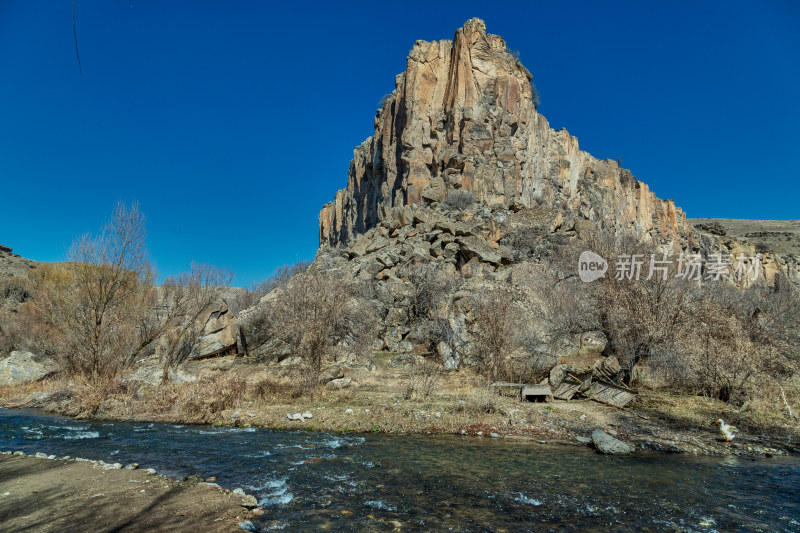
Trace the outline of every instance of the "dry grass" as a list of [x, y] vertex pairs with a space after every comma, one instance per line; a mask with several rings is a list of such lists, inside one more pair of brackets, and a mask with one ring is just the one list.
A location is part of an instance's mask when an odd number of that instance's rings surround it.
[[[483, 377], [469, 370], [444, 372], [429, 395], [406, 397], [406, 370], [389, 366], [390, 354], [375, 358], [376, 371], [352, 370], [347, 374], [355, 380], [350, 388], [334, 391], [319, 387], [308, 395], [292, 368], [250, 364], [228, 370], [204, 370], [196, 382], [148, 387], [126, 387], [113, 383], [92, 389], [88, 384], [71, 384], [74, 396], [68, 403], [45, 406], [54, 410], [109, 419], [160, 421], [174, 423], [200, 423], [337, 432], [371, 432], [413, 434], [451, 434], [519, 436], [541, 440], [573, 441], [576, 435], [588, 436], [594, 428], [616, 429], [629, 442], [660, 440], [667, 442], [681, 442], [690, 447], [698, 436], [713, 448], [715, 440], [714, 419], [721, 417], [738, 425], [747, 438], [756, 439], [763, 435], [797, 438], [800, 430], [774, 403], [771, 407], [753, 403], [738, 410], [718, 400], [669, 392], [644, 390], [628, 409], [619, 409], [586, 400], [545, 404], [529, 403], [498, 395], [488, 388]], [[37, 393], [66, 387], [66, 383], [53, 381], [0, 390], [5, 405]], [[301, 422], [286, 420], [287, 413], [312, 412], [312, 419]], [[693, 447], [699, 453], [714, 453], [711, 448]]]

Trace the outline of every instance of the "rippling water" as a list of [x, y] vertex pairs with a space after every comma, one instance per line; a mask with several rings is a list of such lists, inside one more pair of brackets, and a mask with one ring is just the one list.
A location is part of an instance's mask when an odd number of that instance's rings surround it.
[[800, 531], [800, 459], [697, 458], [673, 455], [630, 458], [601, 456], [586, 449], [550, 446], [499, 439], [370, 435], [349, 435], [198, 426], [77, 421], [26, 411], [0, 410], [0, 449], [75, 456], [121, 463], [136, 462], [178, 479], [191, 472], [215, 477], [226, 488], [242, 487], [257, 496], [267, 512], [257, 524], [260, 529], [358, 531], [369, 530], [440, 531]]

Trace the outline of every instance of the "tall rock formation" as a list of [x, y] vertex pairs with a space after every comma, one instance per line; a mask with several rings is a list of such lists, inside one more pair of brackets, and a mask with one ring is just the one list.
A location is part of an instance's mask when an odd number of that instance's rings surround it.
[[320, 245], [348, 245], [356, 237], [392, 217], [405, 206], [426, 205], [443, 201], [451, 190], [471, 190], [477, 202], [487, 206], [503, 205], [515, 211], [524, 208], [555, 208], [571, 218], [588, 220], [615, 232], [628, 231], [646, 242], [673, 246], [689, 232], [684, 213], [670, 200], [662, 200], [613, 160], [600, 160], [579, 149], [578, 141], [565, 130], [552, 130], [544, 117], [536, 111], [537, 99], [530, 72], [506, 48], [503, 38], [486, 33], [485, 22], [474, 18], [457, 30], [453, 41], [417, 41], [409, 54], [406, 71], [395, 78], [396, 89], [385, 99], [374, 120], [375, 133], [354, 150], [346, 188], [338, 191], [334, 201], [325, 205], [318, 216]]

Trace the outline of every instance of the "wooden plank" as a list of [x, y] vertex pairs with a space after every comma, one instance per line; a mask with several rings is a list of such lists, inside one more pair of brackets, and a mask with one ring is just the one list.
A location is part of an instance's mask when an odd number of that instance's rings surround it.
[[571, 400], [577, 392], [581, 385], [576, 383], [563, 382], [556, 390], [553, 395], [556, 399]]
[[511, 397], [520, 397], [521, 391], [525, 384], [510, 383], [504, 382], [495, 382], [490, 385], [491, 387], [496, 389], [499, 395]]
[[611, 384], [600, 382], [595, 382], [587, 392], [587, 396], [592, 399], [599, 402], [604, 403], [618, 407], [623, 407], [635, 398], [635, 394], [631, 391], [626, 390]]
[[522, 388], [521, 397], [522, 401], [536, 401], [541, 400], [547, 402], [552, 401], [553, 397], [553, 393], [549, 385], [527, 385]]

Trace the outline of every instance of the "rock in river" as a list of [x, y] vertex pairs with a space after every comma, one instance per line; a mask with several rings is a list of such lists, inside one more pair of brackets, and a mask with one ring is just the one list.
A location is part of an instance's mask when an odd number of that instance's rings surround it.
[[592, 432], [592, 441], [595, 447], [598, 451], [606, 454], [623, 455], [629, 454], [633, 452], [633, 448], [629, 445], [611, 436], [599, 429]]

